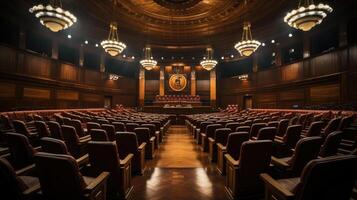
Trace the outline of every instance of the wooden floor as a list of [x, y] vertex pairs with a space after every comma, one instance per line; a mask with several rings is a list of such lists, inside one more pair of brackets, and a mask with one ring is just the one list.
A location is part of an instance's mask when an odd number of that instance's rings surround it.
[[147, 170], [143, 176], [135, 177], [133, 180], [134, 189], [132, 199], [139, 200], [166, 200], [170, 199], [177, 200], [219, 200], [228, 199], [225, 192], [224, 186], [225, 178], [216, 171], [215, 165], [210, 164], [206, 153], [202, 153], [199, 148], [194, 142], [193, 138], [188, 132], [185, 126], [171, 126], [169, 132], [164, 141], [161, 145], [158, 153], [155, 158], [147, 163]]

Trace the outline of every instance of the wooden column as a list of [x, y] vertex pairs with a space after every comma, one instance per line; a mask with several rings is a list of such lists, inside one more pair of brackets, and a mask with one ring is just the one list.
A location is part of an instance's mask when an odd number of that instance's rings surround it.
[[84, 66], [84, 47], [82, 43], [79, 49], [79, 66], [82, 67]]
[[191, 95], [194, 96], [196, 95], [197, 86], [196, 79], [196, 72], [194, 67], [192, 67], [191, 74]]
[[255, 73], [258, 72], [259, 67], [258, 60], [258, 54], [256, 53], [254, 53], [252, 58], [253, 60], [253, 67], [252, 71]]
[[211, 106], [214, 107], [216, 106], [216, 70], [214, 69], [210, 71], [210, 98]]
[[159, 88], [159, 94], [160, 96], [164, 96], [165, 94], [165, 84], [164, 86], [165, 78], [165, 73], [164, 68], [166, 68], [162, 66], [161, 68], [160, 66], [160, 73]]
[[310, 42], [310, 37], [309, 33], [305, 33], [307, 32], [303, 33], [303, 58], [307, 58], [310, 57], [310, 47], [311, 49], [310, 45], [311, 47]]
[[105, 64], [105, 54], [103, 51], [100, 55], [100, 72], [105, 72], [106, 71]]
[[20, 27], [19, 36], [19, 48], [22, 49], [26, 49], [26, 33], [25, 29], [21, 28]]
[[52, 41], [52, 59], [58, 59], [59, 49], [58, 41], [55, 39]]
[[139, 106], [143, 107], [144, 106], [145, 94], [145, 69], [141, 68], [140, 67], [139, 78]]

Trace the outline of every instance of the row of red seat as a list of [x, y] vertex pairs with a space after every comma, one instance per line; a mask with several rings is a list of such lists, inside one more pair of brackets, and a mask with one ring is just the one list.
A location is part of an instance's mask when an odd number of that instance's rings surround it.
[[[295, 114], [290, 112], [276, 111], [258, 111], [248, 110], [230, 113], [228, 110], [218, 113], [191, 115], [187, 116], [186, 124], [196, 141], [200, 145], [203, 152], [207, 152], [211, 162], [216, 163], [217, 169], [222, 175], [226, 175], [226, 190], [231, 197], [236, 199], [255, 198], [261, 198], [266, 190], [266, 199], [349, 199], [357, 176], [357, 149], [348, 153], [352, 155], [338, 156], [339, 150], [343, 136], [353, 134], [357, 137], [357, 129], [349, 128], [355, 119], [354, 115], [343, 116], [339, 113], [328, 112]], [[357, 148], [355, 140], [353, 146]]]
[[167, 95], [161, 96], [157, 95], [155, 98], [155, 101], [158, 102], [182, 102], [180, 101], [187, 102], [200, 102], [200, 96], [198, 95]]

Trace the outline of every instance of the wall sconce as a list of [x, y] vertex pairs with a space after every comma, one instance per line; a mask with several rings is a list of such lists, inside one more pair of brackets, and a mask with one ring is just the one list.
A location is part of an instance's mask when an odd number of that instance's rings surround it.
[[114, 81], [119, 79], [119, 76], [114, 74], [109, 74], [109, 80], [113, 80]]
[[238, 76], [239, 80], [245, 81], [248, 80], [249, 77], [248, 74], [243, 74]]

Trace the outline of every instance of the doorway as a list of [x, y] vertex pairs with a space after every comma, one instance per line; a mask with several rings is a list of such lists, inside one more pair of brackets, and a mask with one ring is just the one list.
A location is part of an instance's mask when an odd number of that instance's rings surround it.
[[252, 96], [250, 95], [245, 95], [243, 98], [244, 105], [244, 109], [249, 109], [253, 107], [253, 103]]
[[104, 99], [104, 108], [108, 108], [108, 109], [112, 108], [112, 96], [105, 96]]

